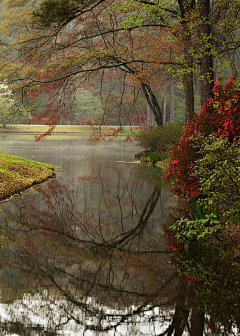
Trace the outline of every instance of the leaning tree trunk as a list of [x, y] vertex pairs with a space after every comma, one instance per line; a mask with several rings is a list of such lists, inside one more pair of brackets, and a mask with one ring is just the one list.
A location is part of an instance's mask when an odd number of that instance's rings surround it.
[[211, 54], [212, 40], [211, 33], [210, 10], [210, 0], [199, 0], [199, 17], [201, 22], [199, 32], [200, 30], [201, 47], [202, 51], [201, 52], [202, 56], [200, 64], [201, 88], [201, 104], [203, 105], [205, 101], [206, 101], [214, 95], [212, 91], [214, 84], [213, 58], [213, 55]]
[[146, 99], [149, 106], [153, 114], [157, 125], [163, 125], [163, 118], [161, 109], [156, 97], [150, 86], [146, 84], [142, 84], [141, 86]]

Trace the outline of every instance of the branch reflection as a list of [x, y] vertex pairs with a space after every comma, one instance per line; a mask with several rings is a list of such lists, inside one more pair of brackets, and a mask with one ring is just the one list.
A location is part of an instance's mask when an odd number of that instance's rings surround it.
[[11, 286], [11, 291], [2, 294], [2, 302], [9, 303], [3, 309], [11, 322], [2, 321], [1, 327], [3, 331], [18, 328], [18, 333], [33, 335], [34, 330], [38, 328], [38, 334], [60, 334], [60, 330], [70, 330], [81, 335], [94, 335], [98, 332], [104, 333], [109, 332], [118, 335], [157, 335], [168, 329], [170, 323], [174, 318], [174, 307], [182, 288], [178, 273], [170, 266], [171, 251], [166, 245], [163, 227], [164, 221], [159, 219], [163, 207], [161, 200], [164, 194], [164, 190], [144, 184], [130, 173], [127, 177], [119, 170], [110, 167], [102, 172], [96, 168], [89, 178], [79, 178], [78, 188], [73, 190], [54, 181], [41, 188], [4, 206], [1, 215], [1, 241], [2, 247], [0, 256], [3, 267], [2, 278], [6, 286]]

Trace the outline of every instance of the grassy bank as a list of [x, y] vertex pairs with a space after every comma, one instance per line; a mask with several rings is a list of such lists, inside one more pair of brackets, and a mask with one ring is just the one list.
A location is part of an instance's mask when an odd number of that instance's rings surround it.
[[[5, 129], [1, 128], [0, 129], [0, 133], [20, 133], [26, 134], [24, 133], [31, 134], [40, 134], [44, 133], [48, 130], [48, 126], [32, 125], [24, 125], [14, 126], [8, 125]], [[80, 133], [82, 134], [91, 132], [90, 131], [90, 127], [78, 126], [70, 126], [65, 125], [61, 126], [56, 126], [56, 127], [53, 134], [55, 133], [59, 134], [70, 133], [74, 133], [78, 134]]]
[[1, 201], [15, 194], [25, 190], [35, 184], [40, 183], [55, 175], [54, 168], [53, 166], [45, 163], [42, 163], [26, 159], [0, 153], [0, 201]]
[[[48, 127], [47, 126], [35, 125], [20, 125], [16, 126], [8, 125], [5, 129], [1, 128], [0, 129], [0, 133], [9, 133], [30, 134], [41, 134], [45, 133], [48, 129]], [[57, 125], [53, 133], [54, 134], [90, 134], [91, 130], [91, 126], [65, 125]], [[125, 126], [123, 132], [119, 133], [119, 135], [126, 135], [130, 134], [130, 127]], [[110, 126], [102, 126], [102, 130], [112, 132], [112, 130], [118, 127]]]

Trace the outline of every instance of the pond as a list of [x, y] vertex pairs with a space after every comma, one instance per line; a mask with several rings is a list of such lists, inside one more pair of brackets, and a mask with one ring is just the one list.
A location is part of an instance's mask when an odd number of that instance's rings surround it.
[[[193, 335], [210, 334], [217, 327], [224, 328], [221, 323], [229, 312], [224, 313], [224, 306], [220, 320], [212, 320], [204, 300], [201, 279], [194, 282], [190, 269], [184, 271], [184, 277], [178, 270], [190, 264], [195, 272], [194, 280], [198, 277], [194, 263], [193, 255], [182, 255], [180, 261], [172, 237], [168, 234], [169, 218], [174, 202], [168, 186], [163, 183], [161, 171], [142, 166], [134, 161], [134, 155], [141, 150], [133, 143], [125, 143], [120, 140], [89, 145], [87, 137], [55, 135], [43, 141], [35, 143], [30, 135], [1, 135], [1, 152], [53, 164], [56, 168], [57, 178], [9, 200], [0, 206], [0, 262], [1, 299], [0, 308], [0, 335], [82, 335], [86, 336], [101, 335], [129, 336], [136, 335]], [[238, 318], [235, 307], [232, 314], [232, 322], [226, 327], [232, 335], [239, 333], [235, 323]], [[198, 248], [197, 259], [199, 267], [205, 272], [210, 272], [205, 264], [201, 263], [202, 257]], [[232, 280], [229, 284], [239, 296], [236, 290], [238, 273], [231, 273]], [[216, 294], [210, 286], [215, 280], [211, 276], [207, 300]], [[231, 290], [226, 291], [229, 297], [228, 308], [240, 303], [231, 301]], [[192, 287], [199, 289], [200, 309]], [[216, 265], [221, 264], [216, 256]]]

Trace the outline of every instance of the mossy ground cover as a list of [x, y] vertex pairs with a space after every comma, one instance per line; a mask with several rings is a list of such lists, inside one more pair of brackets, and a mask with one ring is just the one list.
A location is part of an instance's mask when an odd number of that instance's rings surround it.
[[35, 184], [40, 183], [55, 175], [54, 168], [52, 165], [38, 162], [26, 159], [0, 153], [0, 201], [1, 201], [30, 187]]

